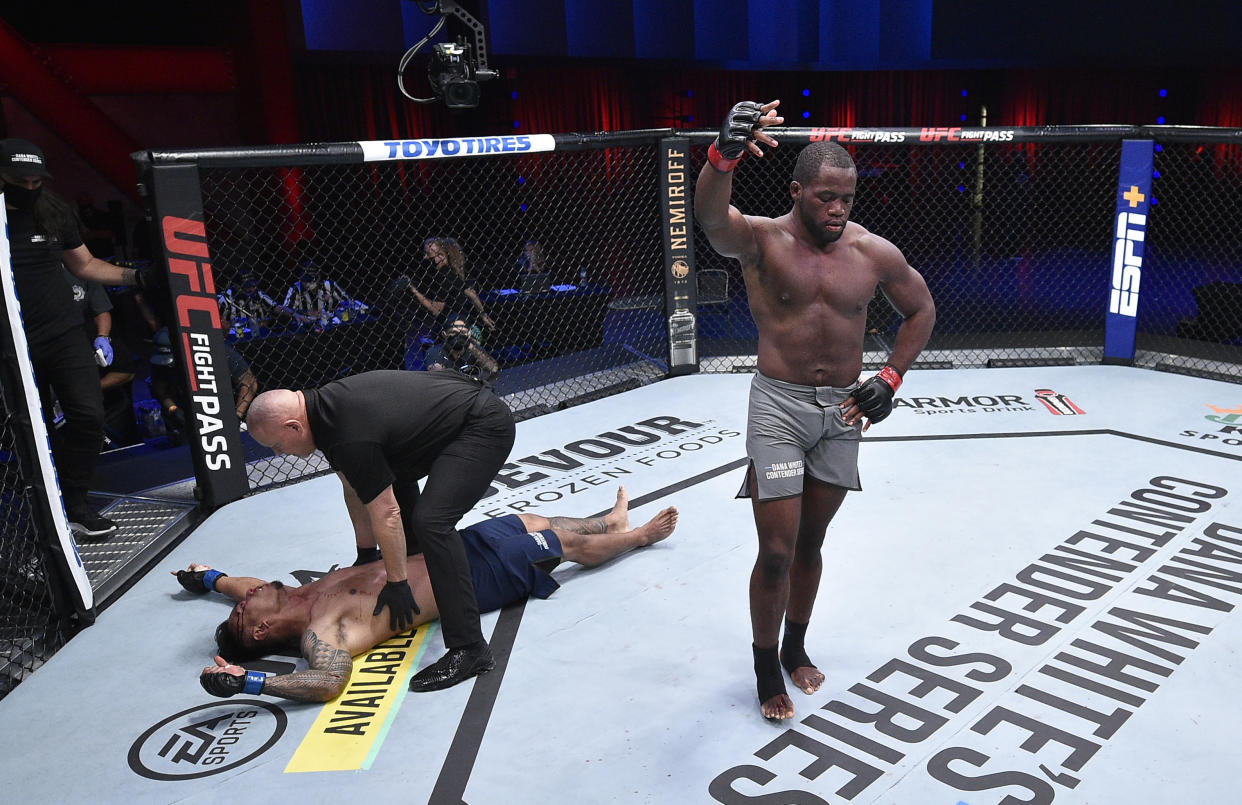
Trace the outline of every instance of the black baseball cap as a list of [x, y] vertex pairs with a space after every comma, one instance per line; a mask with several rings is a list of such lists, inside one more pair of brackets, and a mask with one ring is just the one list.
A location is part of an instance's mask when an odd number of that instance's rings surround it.
[[46, 160], [42, 149], [30, 141], [18, 138], [11, 138], [0, 141], [0, 170], [14, 176], [24, 176], [35, 175], [50, 179], [52, 176], [46, 167]]

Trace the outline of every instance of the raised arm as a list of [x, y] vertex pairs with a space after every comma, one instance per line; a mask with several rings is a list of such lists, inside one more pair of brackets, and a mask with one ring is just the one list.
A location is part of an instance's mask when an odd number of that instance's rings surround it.
[[[348, 682], [352, 668], [352, 660], [348, 651], [333, 638], [322, 636], [313, 629], [306, 629], [301, 644], [302, 653], [309, 665], [308, 669], [287, 674], [267, 675], [232, 664], [220, 656], [215, 657], [215, 665], [204, 669], [200, 676], [200, 684], [211, 695], [226, 698], [240, 693], [254, 695], [261, 693], [297, 701], [327, 702], [339, 695]], [[327, 629], [325, 635], [331, 635], [333, 629]]]
[[696, 184], [694, 203], [696, 218], [714, 249], [723, 256], [740, 258], [745, 264], [758, 254], [757, 242], [748, 219], [735, 207], [730, 204], [734, 168], [747, 152], [762, 158], [763, 152], [758, 143], [776, 147], [778, 142], [762, 130], [765, 126], [778, 125], [784, 120], [773, 112], [779, 104], [778, 100], [762, 105], [749, 101], [738, 103], [730, 111], [721, 127], [719, 136], [709, 147], [708, 160], [703, 166]]

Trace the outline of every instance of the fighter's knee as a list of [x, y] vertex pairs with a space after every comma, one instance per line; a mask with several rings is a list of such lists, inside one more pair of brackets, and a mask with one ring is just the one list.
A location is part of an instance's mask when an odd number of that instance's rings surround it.
[[768, 582], [775, 582], [787, 577], [792, 564], [792, 555], [784, 551], [762, 551], [756, 563], [756, 568], [763, 579]]

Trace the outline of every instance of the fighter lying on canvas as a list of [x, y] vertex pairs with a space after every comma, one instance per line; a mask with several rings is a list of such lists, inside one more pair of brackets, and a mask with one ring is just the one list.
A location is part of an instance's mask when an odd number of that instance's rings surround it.
[[[238, 601], [227, 620], [216, 628], [217, 665], [204, 669], [199, 680], [206, 692], [219, 697], [264, 693], [292, 700], [329, 701], [339, 694], [349, 680], [353, 657], [397, 635], [387, 614], [372, 615], [376, 590], [387, 581], [382, 560], [337, 570], [297, 588], [249, 577], [229, 576], [200, 563], [174, 573], [184, 588], [195, 594], [215, 591]], [[666, 507], [641, 527], [630, 529], [625, 488], [619, 488], [615, 507], [601, 518], [544, 517], [525, 513], [488, 520], [462, 529], [480, 610], [486, 613], [531, 596], [547, 598], [559, 585], [548, 573], [564, 559], [590, 567], [600, 565], [629, 550], [664, 540], [673, 532], [679, 515], [675, 507]], [[438, 611], [421, 553], [407, 557], [407, 568], [416, 603], [415, 627], [437, 619]], [[306, 670], [270, 676], [234, 664], [281, 650], [298, 649], [310, 667]]]

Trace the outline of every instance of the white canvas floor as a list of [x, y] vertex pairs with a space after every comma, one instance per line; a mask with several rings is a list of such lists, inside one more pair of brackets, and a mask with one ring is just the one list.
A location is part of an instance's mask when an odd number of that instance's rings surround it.
[[[828, 534], [822, 587], [806, 643], [828, 680], [814, 696], [792, 690], [798, 717], [776, 726], [757, 713], [745, 590], [756, 546], [749, 504], [733, 498], [742, 478], [748, 374], [679, 378], [519, 424], [510, 483], [482, 502], [468, 520], [522, 509], [579, 517], [604, 511], [624, 482], [638, 523], [670, 504], [682, 512], [672, 538], [589, 572], [566, 564], [555, 596], [483, 618], [502, 664], [476, 682], [435, 694], [405, 694], [405, 676], [443, 652], [434, 626], [390, 652], [412, 661], [389, 683], [389, 708], [295, 704], [266, 696], [212, 699], [196, 683], [213, 652], [212, 632], [230, 605], [185, 594], [167, 572], [201, 560], [228, 572], [298, 582], [353, 558], [351, 533], [337, 483], [331, 476], [255, 496], [219, 510], [0, 705], [0, 772], [12, 801], [198, 803], [261, 799], [319, 802], [345, 797], [435, 803], [831, 802], [914, 804], [1232, 802], [1241, 704], [1231, 688], [1242, 672], [1242, 505], [1242, 432], [1222, 431], [1242, 422], [1242, 386], [1116, 366], [914, 372], [901, 390], [902, 407], [868, 433], [860, 458], [864, 491], [850, 495]], [[1057, 414], [1035, 397], [1038, 389], [1061, 395], [1083, 413]], [[655, 443], [623, 446], [605, 435], [628, 426]], [[380, 681], [391, 657], [357, 663]], [[1029, 619], [1004, 635], [984, 624]]]

